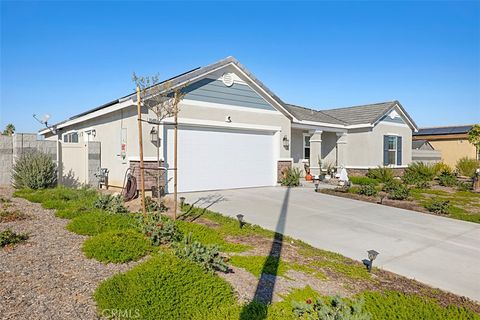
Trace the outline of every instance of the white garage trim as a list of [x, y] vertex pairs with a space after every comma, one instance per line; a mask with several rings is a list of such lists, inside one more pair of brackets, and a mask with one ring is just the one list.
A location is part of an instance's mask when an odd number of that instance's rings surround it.
[[[204, 120], [185, 118], [179, 118], [178, 122], [180, 126], [199, 127], [213, 128], [228, 129], [239, 129], [257, 131], [268, 131], [272, 132], [281, 131], [281, 126], [254, 125], [250, 124], [230, 122], [220, 121]], [[173, 126], [173, 119], [169, 118], [162, 123], [168, 126]]]

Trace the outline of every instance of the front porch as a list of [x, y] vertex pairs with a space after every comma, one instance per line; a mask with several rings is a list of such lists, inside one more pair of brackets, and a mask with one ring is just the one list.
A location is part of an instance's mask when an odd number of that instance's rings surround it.
[[345, 129], [337, 128], [313, 126], [301, 124], [292, 124], [291, 135], [292, 147], [291, 154], [293, 162], [293, 167], [299, 168], [305, 175], [304, 165], [309, 163], [311, 175], [317, 175], [322, 172], [326, 172], [328, 168], [336, 169], [346, 165], [347, 147], [347, 133]]

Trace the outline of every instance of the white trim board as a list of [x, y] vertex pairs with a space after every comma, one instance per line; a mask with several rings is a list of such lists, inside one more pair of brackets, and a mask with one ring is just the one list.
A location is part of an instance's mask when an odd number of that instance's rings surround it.
[[[183, 126], [202, 127], [209, 127], [225, 129], [238, 129], [258, 131], [267, 131], [272, 132], [281, 131], [281, 127], [277, 126], [256, 125], [243, 123], [227, 122], [207, 120], [194, 119], [188, 118], [179, 118], [178, 121], [180, 126], [185, 125]], [[164, 125], [173, 126], [172, 120], [174, 120], [170, 118], [166, 119]]]

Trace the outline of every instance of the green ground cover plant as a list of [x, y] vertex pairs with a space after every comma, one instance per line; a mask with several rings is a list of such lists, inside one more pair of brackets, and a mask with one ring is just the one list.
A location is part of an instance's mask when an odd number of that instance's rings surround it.
[[230, 243], [224, 240], [224, 234], [219, 232], [212, 228], [202, 225], [184, 221], [178, 220], [176, 223], [179, 228], [184, 235], [192, 234], [192, 240], [200, 242], [207, 245], [218, 245], [221, 251], [228, 252], [240, 252], [245, 251], [251, 248], [251, 246], [244, 245], [242, 244]]
[[95, 211], [93, 212], [86, 213], [72, 219], [67, 226], [68, 230], [77, 234], [93, 236], [108, 231], [130, 229], [136, 227], [136, 222], [134, 214], [124, 215], [116, 215], [101, 211]]
[[379, 181], [373, 178], [366, 177], [360, 176], [351, 176], [353, 177], [349, 177], [350, 182], [355, 185], [378, 185], [379, 183]]
[[149, 251], [150, 247], [149, 243], [141, 233], [134, 229], [126, 229], [124, 230], [110, 230], [89, 238], [84, 243], [82, 249], [85, 254], [88, 258], [93, 258], [100, 262], [109, 263], [123, 263], [131, 261], [135, 261], [146, 255]]
[[232, 288], [225, 280], [211, 273], [205, 273], [201, 266], [189, 261], [180, 259], [170, 253], [161, 252], [146, 262], [137, 266], [123, 274], [118, 274], [100, 284], [96, 291], [94, 296], [100, 311], [113, 309], [124, 310], [137, 310], [140, 319], [227, 319], [238, 319], [238, 305]]
[[289, 264], [282, 260], [277, 257], [271, 256], [233, 256], [229, 262], [233, 265], [245, 269], [254, 275], [258, 278], [260, 277], [262, 272], [268, 274], [280, 276], [284, 276], [285, 274], [291, 267]]
[[15, 191], [14, 196], [17, 197], [21, 197], [33, 202], [41, 203], [44, 208], [49, 209], [56, 209], [56, 216], [62, 218], [71, 219], [82, 214], [93, 210], [93, 203], [97, 197], [97, 193], [95, 190], [86, 188], [74, 189], [59, 186], [55, 188], [35, 190], [31, 189], [22, 189]]
[[361, 295], [365, 301], [364, 310], [371, 314], [373, 320], [395, 319], [402, 320], [420, 319], [437, 320], [445, 320], [449, 319], [464, 320], [479, 320], [480, 316], [469, 310], [452, 305], [445, 307], [440, 306], [437, 302], [431, 299], [410, 294], [406, 294], [394, 291], [388, 291], [386, 292], [366, 292]]

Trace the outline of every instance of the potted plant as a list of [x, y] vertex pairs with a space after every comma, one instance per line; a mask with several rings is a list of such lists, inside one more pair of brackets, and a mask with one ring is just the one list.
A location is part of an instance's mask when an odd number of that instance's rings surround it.
[[326, 182], [327, 181], [329, 181], [331, 179], [334, 172], [334, 165], [330, 162], [325, 165], [326, 174], [325, 177]]
[[310, 168], [309, 163], [304, 163], [304, 168], [306, 173], [305, 178], [306, 181], [312, 181], [313, 179], [313, 178], [310, 172]]
[[325, 180], [325, 174], [323, 172], [322, 165], [322, 161], [319, 155], [318, 157], [318, 163], [319, 173], [319, 177], [321, 181]]

